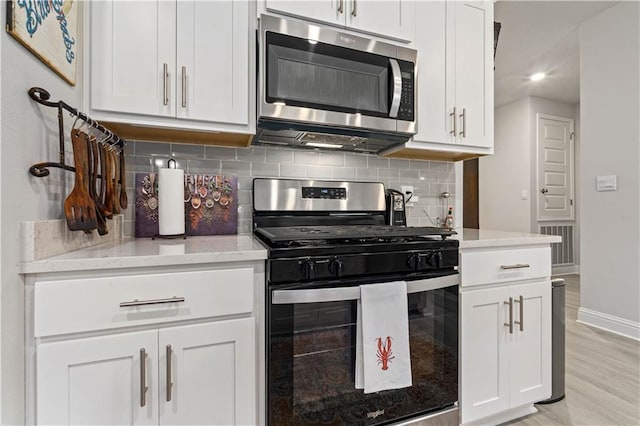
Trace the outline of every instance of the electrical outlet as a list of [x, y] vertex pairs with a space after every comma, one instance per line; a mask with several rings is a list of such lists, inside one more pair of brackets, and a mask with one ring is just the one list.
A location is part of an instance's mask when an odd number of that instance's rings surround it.
[[[412, 186], [401, 186], [401, 191], [404, 195], [405, 197], [405, 201], [407, 201], [414, 191], [414, 187]], [[408, 202], [412, 203], [416, 200], [413, 199], [416, 197], [412, 197], [410, 201]]]

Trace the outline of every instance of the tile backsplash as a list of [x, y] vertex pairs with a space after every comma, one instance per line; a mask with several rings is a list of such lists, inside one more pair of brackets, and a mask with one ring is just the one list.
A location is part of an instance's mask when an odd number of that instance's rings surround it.
[[[238, 177], [239, 214], [238, 233], [250, 233], [252, 212], [252, 179], [258, 177], [306, 178], [334, 180], [378, 181], [384, 183], [385, 187], [399, 190], [402, 185], [414, 186], [414, 194], [419, 197], [418, 202], [407, 208], [408, 226], [434, 226], [438, 217], [443, 217], [448, 205], [455, 205], [455, 176], [453, 163], [443, 162], [383, 158], [373, 155], [258, 146], [247, 148], [231, 148], [199, 145], [145, 142], [136, 141], [127, 143], [126, 152], [128, 195], [132, 201], [134, 196], [133, 173], [155, 171], [158, 163], [165, 163], [171, 157], [175, 158], [179, 168], [183, 168], [188, 173], [200, 173], [234, 175]], [[124, 235], [134, 236], [134, 202], [124, 216]], [[446, 201], [439, 196], [444, 192], [449, 192], [452, 196]]]

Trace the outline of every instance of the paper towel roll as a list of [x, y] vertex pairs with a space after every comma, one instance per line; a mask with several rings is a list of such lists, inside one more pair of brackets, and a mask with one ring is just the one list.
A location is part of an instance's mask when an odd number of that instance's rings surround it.
[[158, 176], [158, 209], [159, 235], [177, 235], [185, 233], [184, 187], [184, 170], [180, 169], [166, 168], [160, 168]]

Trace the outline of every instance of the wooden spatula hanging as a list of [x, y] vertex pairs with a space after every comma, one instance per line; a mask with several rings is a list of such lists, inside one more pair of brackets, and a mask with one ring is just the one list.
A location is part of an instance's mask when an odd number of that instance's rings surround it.
[[104, 212], [103, 212], [106, 218], [111, 219], [113, 215], [113, 187], [111, 157], [109, 149], [106, 145], [101, 145], [100, 148], [101, 172], [102, 178], [102, 184], [100, 194], [101, 199], [103, 200]]
[[73, 191], [65, 198], [64, 207], [65, 216], [69, 230], [80, 230], [89, 231], [96, 229], [97, 223], [95, 210], [96, 206], [88, 191], [88, 164], [89, 158], [88, 149], [88, 135], [76, 129], [71, 130], [71, 136], [75, 168], [75, 181]]
[[89, 145], [90, 149], [89, 151], [91, 160], [89, 164], [90, 165], [89, 176], [89, 193], [96, 205], [96, 217], [98, 234], [102, 236], [108, 234], [108, 230], [105, 217], [102, 212], [104, 206], [101, 207], [102, 201], [99, 197], [96, 186], [97, 182], [99, 161], [99, 149], [97, 140], [93, 135], [89, 139]]
[[126, 176], [125, 168], [124, 147], [122, 147], [119, 153], [119, 160], [120, 168], [119, 166], [120, 174], [120, 184], [121, 182], [120, 191], [119, 201], [121, 209], [126, 209], [128, 206], [128, 202], [126, 190], [126, 183], [125, 174]]

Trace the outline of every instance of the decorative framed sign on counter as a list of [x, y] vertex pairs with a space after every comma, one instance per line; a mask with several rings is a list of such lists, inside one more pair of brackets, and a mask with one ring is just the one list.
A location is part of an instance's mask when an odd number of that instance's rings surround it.
[[17, 40], [67, 82], [73, 86], [76, 81], [76, 68], [78, 43], [78, 0], [8, 0], [7, 5], [7, 31]]

